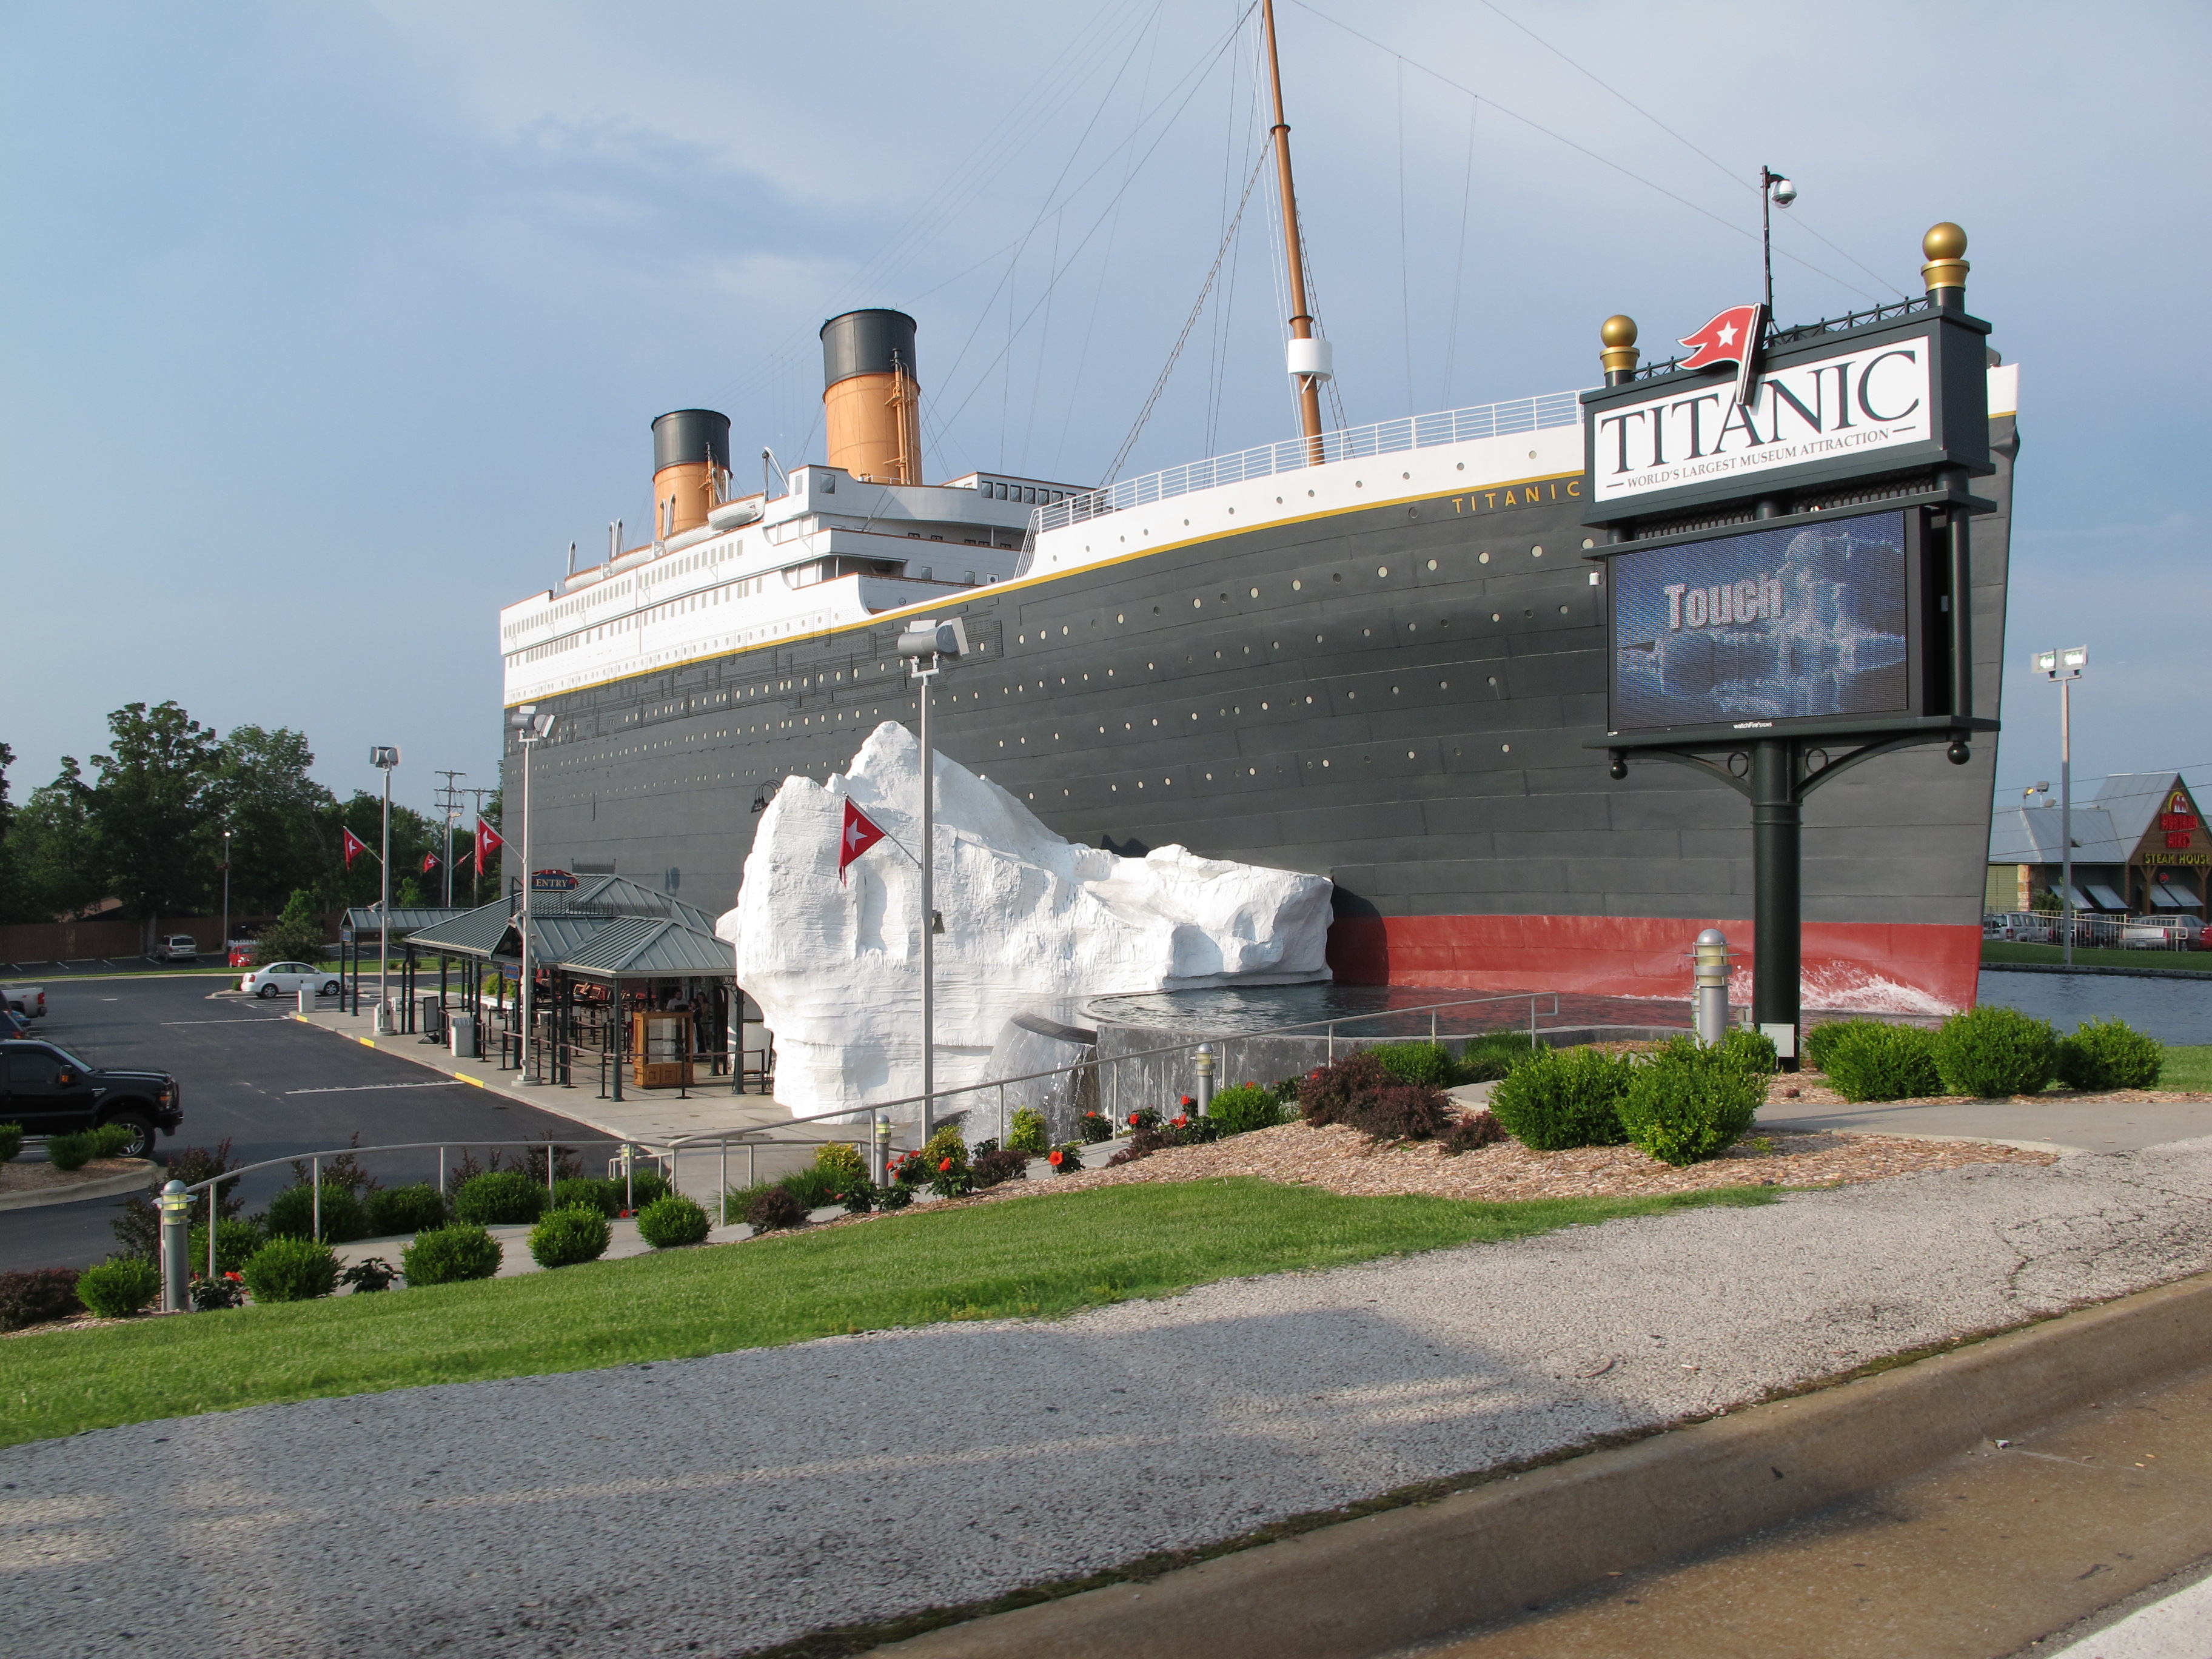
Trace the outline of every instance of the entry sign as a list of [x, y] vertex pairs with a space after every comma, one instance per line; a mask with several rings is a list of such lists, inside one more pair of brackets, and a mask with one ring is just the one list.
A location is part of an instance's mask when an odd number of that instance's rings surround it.
[[550, 868], [533, 872], [531, 879], [532, 890], [538, 892], [568, 892], [575, 890], [580, 884], [578, 876], [563, 869]]

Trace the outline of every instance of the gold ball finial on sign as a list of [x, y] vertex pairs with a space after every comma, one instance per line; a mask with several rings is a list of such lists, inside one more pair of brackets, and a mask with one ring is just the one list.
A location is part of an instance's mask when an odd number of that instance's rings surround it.
[[1967, 234], [1956, 223], [1942, 221], [1929, 229], [1922, 240], [1926, 262], [1922, 268], [1925, 285], [1931, 294], [1944, 289], [1963, 289], [1970, 266], [1964, 257], [1967, 246]]
[[1622, 384], [1633, 375], [1640, 356], [1637, 348], [1638, 327], [1633, 319], [1620, 313], [1607, 319], [1601, 325], [1601, 337], [1604, 348], [1600, 355], [1607, 385]]

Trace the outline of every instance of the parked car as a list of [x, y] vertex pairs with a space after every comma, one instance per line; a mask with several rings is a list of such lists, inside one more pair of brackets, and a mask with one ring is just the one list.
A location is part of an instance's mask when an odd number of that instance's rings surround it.
[[196, 938], [187, 934], [173, 934], [161, 940], [152, 954], [153, 959], [162, 962], [198, 961], [199, 953]]
[[46, 1136], [76, 1132], [112, 1123], [130, 1126], [134, 1134], [120, 1155], [143, 1158], [153, 1152], [156, 1132], [173, 1135], [181, 1122], [181, 1091], [173, 1075], [158, 1071], [108, 1070], [92, 1066], [69, 1051], [46, 1041], [0, 1039], [0, 1121], [19, 1122], [27, 1134]]
[[33, 1034], [32, 1027], [22, 1016], [8, 1008], [0, 1007], [0, 1039], [13, 1038], [29, 1038]]
[[240, 990], [266, 999], [273, 999], [281, 995], [295, 995], [302, 988], [313, 988], [324, 995], [337, 995], [343, 987], [336, 975], [322, 972], [307, 963], [281, 962], [253, 970], [240, 980]]
[[0, 988], [0, 999], [7, 1008], [29, 1019], [43, 1018], [46, 1013], [46, 991], [41, 987], [12, 985]]

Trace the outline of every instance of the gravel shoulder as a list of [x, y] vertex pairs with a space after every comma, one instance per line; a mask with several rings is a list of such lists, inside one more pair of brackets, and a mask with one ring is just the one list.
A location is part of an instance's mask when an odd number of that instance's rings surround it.
[[109, 1430], [0, 1451], [0, 1625], [23, 1655], [105, 1655], [140, 1638], [181, 1654], [283, 1656], [740, 1654], [824, 1626], [975, 1600], [1235, 1535], [1270, 1520], [1703, 1415], [1866, 1362], [2212, 1269], [2212, 1139], [2045, 1164], [1983, 1163], [1786, 1196], [1772, 1206], [1695, 1210], [1322, 1273], [1233, 1281], [1051, 1322], [955, 1324], [608, 1370], [335, 1399]]

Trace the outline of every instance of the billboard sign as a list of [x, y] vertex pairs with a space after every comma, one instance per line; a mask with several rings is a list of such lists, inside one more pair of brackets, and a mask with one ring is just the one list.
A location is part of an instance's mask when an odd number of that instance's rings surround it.
[[1922, 714], [1920, 522], [1917, 512], [1889, 511], [1674, 543], [1609, 555], [1610, 640], [1609, 735], [1713, 728], [1747, 732], [1841, 717], [1893, 718]]

